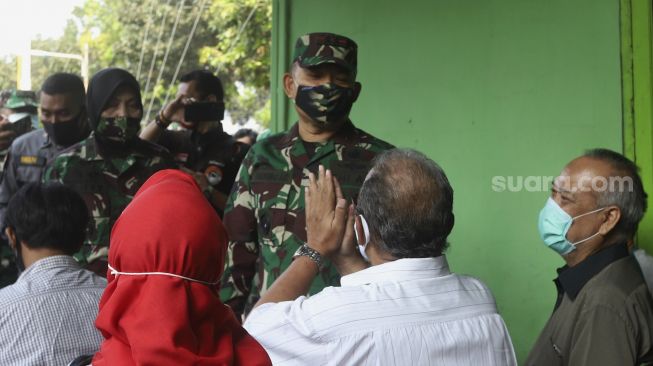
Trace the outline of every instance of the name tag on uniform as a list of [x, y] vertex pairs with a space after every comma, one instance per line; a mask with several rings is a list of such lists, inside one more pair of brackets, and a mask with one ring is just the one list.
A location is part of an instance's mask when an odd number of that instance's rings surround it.
[[370, 164], [366, 162], [346, 161], [335, 161], [331, 164], [330, 168], [333, 174], [339, 181], [342, 185], [361, 186], [370, 168]]
[[280, 183], [284, 184], [286, 183], [290, 183], [289, 174], [288, 172], [270, 167], [271, 166], [260, 166], [255, 169], [252, 174], [251, 181], [253, 183]]
[[35, 166], [44, 166], [46, 162], [44, 157], [39, 156], [27, 155], [20, 155], [18, 160], [20, 165]]

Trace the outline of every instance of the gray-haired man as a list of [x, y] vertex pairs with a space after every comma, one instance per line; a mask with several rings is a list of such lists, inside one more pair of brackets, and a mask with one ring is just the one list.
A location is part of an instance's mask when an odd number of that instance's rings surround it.
[[604, 149], [595, 149], [570, 162], [553, 184], [551, 196], [540, 213], [539, 222], [540, 235], [547, 246], [563, 256], [566, 265], [558, 270], [558, 277], [554, 280], [558, 293], [554, 311], [526, 361], [526, 365], [634, 365], [653, 360], [653, 301], [636, 260], [629, 252], [627, 243], [634, 235], [646, 209], [646, 194], [634, 163], [616, 152]]
[[[245, 327], [266, 349], [275, 365], [347, 364], [420, 365], [516, 365], [513, 346], [490, 290], [480, 280], [451, 273], [444, 255], [448, 236], [454, 225], [453, 204], [453, 190], [440, 167], [421, 153], [410, 150], [394, 149], [378, 155], [361, 188], [356, 216], [352, 205], [348, 209], [338, 182], [329, 171], [320, 166], [318, 179], [311, 173], [306, 191], [307, 215], [307, 242], [297, 252], [291, 265], [262, 297], [246, 320]], [[303, 297], [327, 257], [342, 276], [340, 287], [328, 287], [309, 298]], [[354, 229], [358, 234], [358, 244], [354, 239]]]

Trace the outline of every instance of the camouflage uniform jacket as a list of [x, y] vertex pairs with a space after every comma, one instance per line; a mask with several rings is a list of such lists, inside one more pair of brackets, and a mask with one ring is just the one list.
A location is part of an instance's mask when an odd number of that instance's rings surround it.
[[[297, 123], [286, 133], [278, 134], [257, 142], [245, 157], [227, 204], [224, 220], [230, 239], [220, 296], [238, 315], [249, 312], [262, 293], [270, 286], [291, 263], [293, 254], [306, 239], [304, 191], [308, 178], [308, 172], [317, 172], [318, 166], [322, 165], [330, 169], [342, 185], [344, 195], [349, 200], [356, 197], [367, 173], [372, 159], [379, 153], [393, 146], [358, 129], [349, 121], [333, 138], [324, 144], [304, 142], [299, 136]], [[312, 282], [309, 293], [313, 294], [328, 286], [339, 284], [339, 275], [331, 265], [327, 265]]]
[[42, 181], [58, 181], [76, 190], [84, 199], [88, 207], [91, 218], [87, 231], [85, 244], [75, 258], [83, 264], [87, 264], [99, 259], [107, 259], [111, 228], [119, 216], [141, 186], [152, 174], [162, 169], [177, 168], [167, 150], [157, 145], [141, 140], [129, 146], [128, 152], [117, 153], [105, 152], [106, 147], [98, 143], [93, 132], [89, 137], [63, 151], [47, 165]]
[[210, 186], [219, 193], [221, 197], [207, 197], [221, 217], [223, 213], [225, 199], [229, 194], [242, 161], [250, 146], [234, 140], [232, 136], [224, 132], [220, 126], [201, 135], [189, 130], [176, 131], [164, 130], [157, 143], [169, 150], [178, 164], [193, 171], [201, 173], [205, 175]]

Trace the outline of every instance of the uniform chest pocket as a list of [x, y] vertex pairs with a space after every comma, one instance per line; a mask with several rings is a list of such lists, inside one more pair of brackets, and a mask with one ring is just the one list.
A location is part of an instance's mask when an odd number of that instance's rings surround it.
[[90, 217], [89, 223], [87, 227], [87, 243], [93, 245], [108, 245], [109, 241], [111, 226], [111, 205], [110, 196], [104, 192], [84, 192], [82, 196], [86, 204], [89, 211]]
[[257, 226], [258, 240], [260, 244], [269, 246], [276, 247], [282, 244], [290, 234], [287, 229], [288, 221], [292, 218], [296, 203], [292, 202], [292, 197], [294, 190], [292, 187], [292, 181], [288, 173], [274, 169], [268, 166], [258, 167], [253, 173], [251, 181], [251, 189], [255, 199], [255, 214], [257, 222]]
[[16, 182], [21, 186], [28, 182], [40, 182], [42, 173], [45, 166], [45, 163], [41, 164], [20, 164], [16, 166]]

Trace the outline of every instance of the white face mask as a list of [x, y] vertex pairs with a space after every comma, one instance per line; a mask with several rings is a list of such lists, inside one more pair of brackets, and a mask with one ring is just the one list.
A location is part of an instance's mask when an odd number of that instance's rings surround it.
[[[369, 258], [366, 253], [366, 249], [370, 239], [369, 227], [363, 215], [358, 215], [363, 229], [364, 235], [364, 240], [361, 240], [359, 237], [358, 231], [356, 228], [356, 221], [354, 221], [354, 230], [356, 237], [357, 242], [357, 246], [362, 256], [365, 260], [369, 262]], [[358, 244], [362, 241], [365, 241], [363, 245]]]

